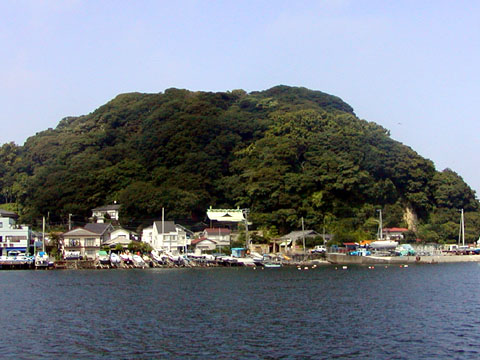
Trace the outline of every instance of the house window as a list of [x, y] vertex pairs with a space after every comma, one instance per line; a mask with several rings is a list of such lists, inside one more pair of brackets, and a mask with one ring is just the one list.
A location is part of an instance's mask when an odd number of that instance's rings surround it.
[[7, 236], [5, 237], [6, 241], [15, 242], [19, 242], [23, 240], [27, 240], [27, 237], [25, 236]]
[[91, 246], [95, 246], [95, 240], [97, 239], [93, 238], [86, 238], [85, 241], [85, 247]]
[[68, 243], [70, 247], [80, 246], [80, 240], [78, 239], [69, 239]]
[[0, 242], [2, 242], [3, 241], [3, 237], [1, 235], [0, 237]]
[[0, 222], [0, 228], [3, 228], [3, 222]]

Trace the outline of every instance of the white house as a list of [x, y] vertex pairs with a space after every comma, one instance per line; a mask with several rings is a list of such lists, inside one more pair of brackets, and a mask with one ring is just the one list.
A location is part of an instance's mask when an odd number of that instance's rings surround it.
[[393, 228], [385, 228], [381, 231], [383, 231], [383, 238], [387, 240], [391, 240], [400, 241], [404, 239], [404, 233], [409, 231], [408, 230], [407, 228], [399, 228], [395, 227]]
[[78, 255], [79, 257], [92, 260], [95, 259], [97, 253], [100, 249], [101, 243], [101, 235], [97, 233], [88, 230], [84, 228], [76, 228], [67, 232], [62, 235], [63, 239], [63, 254], [66, 259], [72, 255]]
[[119, 217], [119, 212], [121, 205], [117, 204], [111, 204], [113, 205], [108, 205], [92, 209], [92, 218], [96, 219], [97, 223], [103, 223], [106, 217], [112, 219], [110, 220], [114, 220], [118, 221]]
[[200, 237], [202, 238], [195, 239], [191, 241], [191, 245], [196, 247], [195, 248], [195, 252], [196, 254], [200, 254], [204, 251], [209, 250], [214, 250], [217, 248], [217, 244], [214, 240], [208, 239], [204, 237]]
[[0, 209], [0, 255], [6, 256], [10, 254], [27, 253], [31, 242], [31, 230], [28, 226], [16, 224], [16, 219], [19, 217], [16, 213]]
[[174, 221], [154, 221], [153, 226], [143, 230], [142, 237], [142, 241], [151, 245], [156, 250], [172, 252], [174, 254], [181, 252], [190, 244], [190, 240], [187, 238], [185, 230], [180, 226], [175, 225]]
[[136, 233], [130, 231], [120, 227], [113, 230], [110, 234], [110, 239], [104, 242], [103, 245], [114, 247], [119, 244], [126, 249], [132, 240], [136, 239]]
[[227, 228], [206, 228], [203, 232], [203, 237], [204, 237], [215, 242], [217, 247], [227, 247], [231, 245], [231, 230]]

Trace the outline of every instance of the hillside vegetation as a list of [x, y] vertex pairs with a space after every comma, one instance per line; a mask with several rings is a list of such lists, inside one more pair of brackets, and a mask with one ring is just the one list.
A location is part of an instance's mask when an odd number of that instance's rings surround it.
[[[64, 118], [57, 126], [30, 137], [23, 146], [4, 144], [0, 149], [0, 203], [15, 203], [24, 221], [32, 222], [49, 213], [50, 221], [61, 223], [71, 214], [78, 218], [88, 218], [91, 208], [116, 201], [122, 204], [121, 222], [135, 228], [159, 218], [164, 206], [168, 218], [180, 221], [202, 221], [209, 206], [250, 208], [252, 221], [256, 227], [266, 229], [271, 236], [299, 228], [300, 220], [304, 216], [306, 227], [334, 233], [337, 241], [372, 238], [378, 226], [376, 209], [383, 209], [386, 226], [407, 226], [413, 230], [409, 237], [439, 242], [454, 241], [458, 235], [458, 209], [465, 208], [468, 240], [477, 240], [480, 223], [477, 213], [479, 205], [471, 188], [452, 170], [436, 171], [432, 162], [419, 156], [414, 150], [390, 138], [388, 131], [379, 125], [357, 118], [350, 106], [337, 97], [303, 88], [279, 86], [265, 91], [248, 93], [242, 90], [216, 93], [169, 89], [159, 94], [124, 93], [86, 116]], [[404, 216], [406, 210], [412, 215], [407, 223]]]

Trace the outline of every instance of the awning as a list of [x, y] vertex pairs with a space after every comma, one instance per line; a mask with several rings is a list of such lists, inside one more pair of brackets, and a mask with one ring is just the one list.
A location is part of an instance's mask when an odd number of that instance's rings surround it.
[[13, 250], [17, 251], [21, 251], [25, 252], [26, 250], [26, 248], [24, 247], [8, 247], [7, 246], [6, 251], [13, 251]]

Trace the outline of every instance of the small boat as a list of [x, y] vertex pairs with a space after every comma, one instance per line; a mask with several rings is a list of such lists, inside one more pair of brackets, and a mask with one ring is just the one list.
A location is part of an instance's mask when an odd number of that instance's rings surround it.
[[100, 263], [100, 264], [105, 265], [109, 265], [110, 263], [110, 258], [107, 252], [105, 251], [99, 251], [97, 256]]
[[262, 265], [266, 268], [278, 268], [282, 267], [282, 264], [278, 263], [271, 263], [267, 262]]
[[119, 255], [115, 253], [111, 253], [110, 256], [110, 262], [112, 265], [116, 265], [120, 264], [121, 260], [120, 256]]
[[143, 259], [140, 255], [134, 254], [132, 257], [133, 265], [138, 268], [143, 268], [147, 267], [147, 265]]
[[133, 259], [131, 255], [132, 254], [127, 253], [123, 253], [119, 255], [121, 260], [126, 264], [128, 265], [132, 265], [133, 263]]
[[50, 264], [49, 257], [47, 253], [43, 251], [40, 251], [35, 257], [35, 267], [40, 268], [45, 268], [49, 266]]

